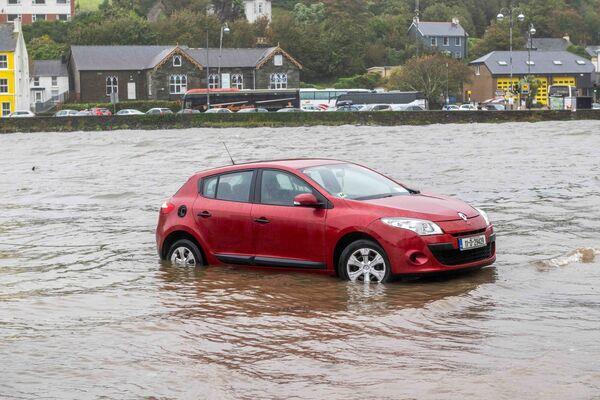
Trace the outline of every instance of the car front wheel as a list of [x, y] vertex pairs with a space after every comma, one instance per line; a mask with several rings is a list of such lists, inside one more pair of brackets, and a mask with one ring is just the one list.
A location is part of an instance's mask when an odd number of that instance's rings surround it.
[[197, 245], [193, 242], [187, 239], [182, 239], [175, 242], [171, 247], [167, 255], [167, 259], [171, 262], [172, 265], [184, 267], [194, 267], [203, 265], [202, 255]]
[[342, 252], [338, 265], [338, 273], [340, 277], [354, 282], [358, 281], [366, 283], [384, 283], [390, 280], [391, 276], [391, 268], [389, 260], [383, 248], [373, 241], [367, 240], [358, 240], [349, 244]]

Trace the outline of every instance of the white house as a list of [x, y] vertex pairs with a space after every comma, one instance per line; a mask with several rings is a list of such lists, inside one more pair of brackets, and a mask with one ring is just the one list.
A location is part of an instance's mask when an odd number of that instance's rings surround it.
[[27, 24], [41, 20], [67, 20], [71, 18], [75, 10], [75, 0], [0, 0], [0, 22], [9, 22], [14, 20], [20, 18], [23, 24]]
[[45, 111], [56, 104], [65, 100], [69, 90], [69, 81], [67, 67], [61, 60], [35, 60], [33, 64], [29, 89], [31, 93], [31, 109], [37, 112]]
[[272, 19], [271, 0], [244, 0], [244, 6], [245, 16], [250, 23], [254, 23], [261, 18], [267, 18], [270, 23]]

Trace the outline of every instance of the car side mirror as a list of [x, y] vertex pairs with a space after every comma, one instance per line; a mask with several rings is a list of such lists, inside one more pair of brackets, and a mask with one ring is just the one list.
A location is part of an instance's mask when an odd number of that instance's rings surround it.
[[293, 202], [294, 206], [303, 207], [310, 207], [317, 208], [323, 205], [318, 201], [318, 200], [315, 195], [314, 195], [310, 193], [302, 193], [304, 194], [300, 194], [295, 197]]

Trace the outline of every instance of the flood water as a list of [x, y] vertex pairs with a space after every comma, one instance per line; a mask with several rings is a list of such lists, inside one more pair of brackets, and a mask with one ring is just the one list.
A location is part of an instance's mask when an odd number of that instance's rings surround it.
[[[43, 399], [155, 399], [583, 399], [600, 398], [600, 122], [583, 121], [527, 124], [481, 124], [384, 127], [321, 127], [278, 129], [205, 129], [0, 135], [0, 398]], [[296, 157], [333, 157], [364, 163], [418, 188], [455, 196], [487, 209], [497, 228], [498, 262], [491, 268], [452, 278], [365, 285], [348, 283], [326, 276], [223, 267], [188, 270], [160, 264], [153, 240], [158, 208], [193, 172], [228, 163], [222, 140], [226, 140], [236, 160]]]

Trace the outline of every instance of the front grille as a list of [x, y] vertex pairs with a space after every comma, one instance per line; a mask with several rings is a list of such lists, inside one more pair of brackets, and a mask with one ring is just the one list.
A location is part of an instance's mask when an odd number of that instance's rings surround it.
[[482, 229], [470, 231], [464, 231], [460, 232], [452, 233], [452, 237], [453, 236], [457, 237], [470, 236], [483, 233], [486, 231], [486, 227]]
[[474, 262], [486, 259], [492, 256], [494, 247], [494, 242], [490, 242], [487, 246], [475, 249], [460, 251], [462, 250], [452, 248], [451, 245], [446, 244], [438, 245], [429, 245], [429, 249], [437, 260], [442, 264], [452, 266]]

